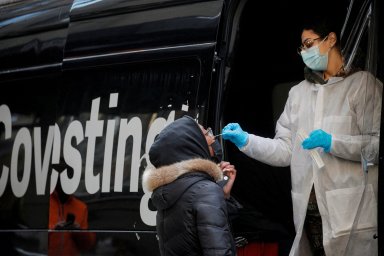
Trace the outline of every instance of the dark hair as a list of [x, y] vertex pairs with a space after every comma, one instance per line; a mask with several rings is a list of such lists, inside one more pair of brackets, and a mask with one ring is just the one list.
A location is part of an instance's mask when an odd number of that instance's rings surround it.
[[[319, 15], [315, 16], [312, 16], [303, 20], [302, 30], [311, 30], [318, 35], [323, 39], [332, 32], [336, 33], [337, 39], [335, 46], [342, 55], [342, 44], [340, 36], [343, 24], [343, 20], [339, 19], [338, 17], [343, 15], [330, 15], [326, 16]], [[359, 47], [356, 57], [353, 65], [350, 66], [348, 70], [345, 70], [339, 75], [344, 77], [348, 76], [360, 70], [365, 59], [363, 53]], [[317, 78], [315, 72], [314, 72], [306, 67], [304, 71], [304, 75], [306, 79], [312, 82], [320, 83], [321, 78]]]
[[311, 30], [322, 38], [325, 38], [329, 33], [334, 32], [335, 33], [337, 37], [337, 41], [335, 45], [339, 50], [341, 49], [340, 38], [341, 31], [343, 23], [339, 20], [337, 18], [325, 16], [321, 16], [317, 15], [319, 16], [313, 16], [309, 18], [305, 18], [303, 22], [303, 30]]

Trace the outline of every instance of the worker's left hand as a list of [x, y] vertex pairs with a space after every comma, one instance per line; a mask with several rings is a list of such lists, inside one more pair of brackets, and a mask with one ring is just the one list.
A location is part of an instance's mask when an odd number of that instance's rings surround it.
[[328, 153], [331, 149], [332, 136], [324, 131], [320, 129], [311, 132], [308, 138], [305, 139], [302, 143], [302, 145], [304, 149], [312, 149], [317, 147], [321, 147], [325, 149], [323, 150]]

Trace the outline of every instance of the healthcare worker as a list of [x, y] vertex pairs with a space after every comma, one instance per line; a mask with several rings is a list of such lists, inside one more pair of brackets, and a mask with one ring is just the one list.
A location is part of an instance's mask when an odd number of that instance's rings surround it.
[[326, 19], [307, 24], [302, 31], [299, 52], [307, 68], [306, 79], [291, 89], [283, 112], [277, 121], [274, 139], [266, 138], [250, 134], [243, 130], [238, 123], [229, 123], [222, 130], [223, 139], [231, 141], [246, 155], [264, 163], [275, 166], [291, 166], [292, 197], [296, 235], [289, 255], [323, 255], [348, 256], [377, 255], [377, 196], [377, 162], [379, 143], [380, 119], [382, 96], [382, 84], [369, 72], [345, 68], [336, 29]]

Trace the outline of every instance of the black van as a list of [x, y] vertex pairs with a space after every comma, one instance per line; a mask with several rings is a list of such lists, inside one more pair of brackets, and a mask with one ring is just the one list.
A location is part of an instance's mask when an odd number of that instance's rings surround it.
[[[0, 249], [4, 255], [54, 255], [77, 252], [81, 255], [159, 255], [155, 227], [155, 211], [150, 201], [150, 194], [142, 189], [140, 176], [149, 163], [147, 153], [155, 137], [165, 125], [186, 114], [195, 118], [218, 134], [226, 123], [234, 121], [241, 123], [247, 131], [268, 137], [273, 137], [275, 123], [283, 108], [289, 88], [303, 78], [303, 63], [295, 51], [300, 42], [300, 15], [318, 6], [307, 1], [185, 0], [141, 0], [135, 1], [107, 0], [2, 0], [0, 4], [0, 151]], [[246, 157], [230, 144], [223, 141], [225, 159], [236, 165], [239, 173], [232, 193], [243, 205], [242, 215], [233, 223], [235, 236], [251, 238], [256, 241], [279, 244], [279, 255], [288, 255], [295, 233], [293, 225], [289, 168], [271, 167]], [[345, 21], [345, 45], [363, 47], [367, 54], [365, 67], [384, 82], [383, 6], [379, 0], [351, 1], [321, 1]], [[84, 227], [68, 228], [74, 221], [75, 213], [60, 209], [53, 214], [49, 204], [58, 183], [62, 191], [84, 209]], [[72, 251], [61, 246], [65, 237], [78, 235], [86, 245], [86, 238], [91, 237], [90, 246], [71, 245]], [[379, 232], [383, 226], [381, 212], [384, 205], [379, 202]], [[379, 176], [379, 197], [383, 195], [383, 178]], [[381, 149], [379, 169], [383, 169], [383, 153]], [[51, 241], [51, 234], [55, 234], [57, 241]], [[59, 225], [53, 223], [58, 217], [61, 221]], [[383, 250], [381, 241], [378, 249]]]

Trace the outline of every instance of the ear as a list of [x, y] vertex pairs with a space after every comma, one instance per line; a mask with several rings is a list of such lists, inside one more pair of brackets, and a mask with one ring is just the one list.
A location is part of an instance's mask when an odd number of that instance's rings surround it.
[[329, 32], [328, 39], [329, 40], [327, 40], [330, 47], [332, 47], [336, 44], [337, 40], [337, 36], [336, 33], [332, 32], [330, 34]]

